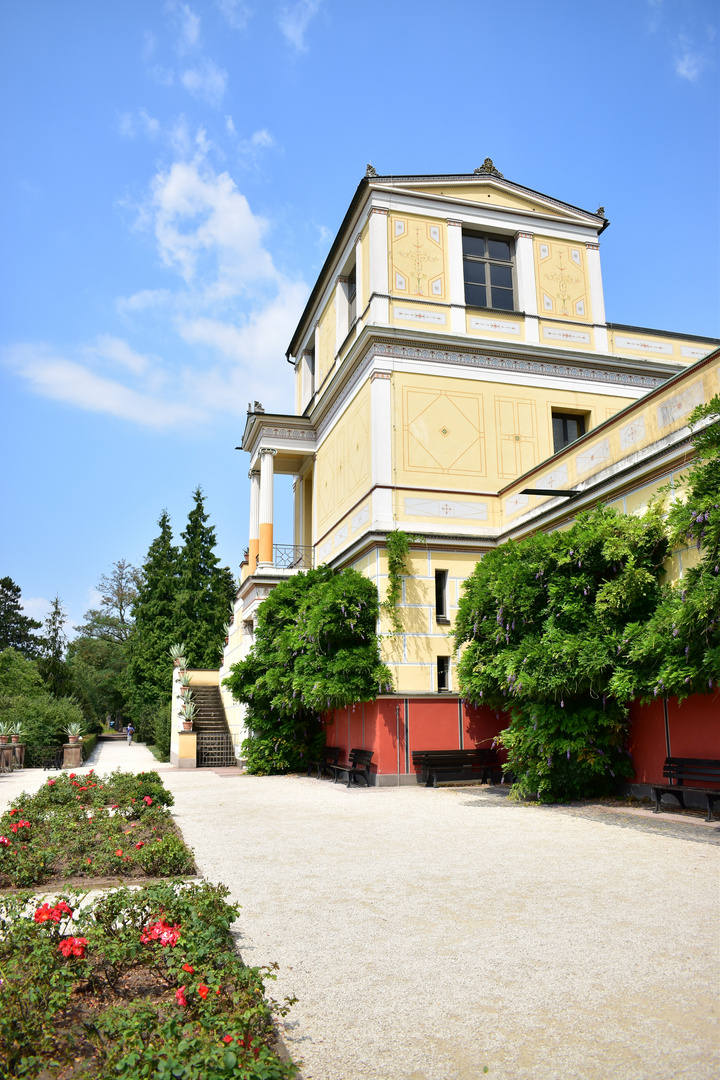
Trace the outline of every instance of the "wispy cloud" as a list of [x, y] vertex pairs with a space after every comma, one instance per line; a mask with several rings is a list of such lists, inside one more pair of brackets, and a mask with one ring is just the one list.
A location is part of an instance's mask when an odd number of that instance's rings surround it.
[[40, 597], [22, 597], [20, 602], [25, 615], [33, 619], [44, 622], [52, 606], [51, 601]]
[[217, 6], [230, 27], [234, 29], [241, 30], [245, 28], [253, 13], [251, 6], [244, 0], [216, 0]]
[[701, 50], [695, 48], [687, 37], [681, 35], [678, 42], [676, 54], [674, 60], [674, 68], [677, 75], [690, 82], [695, 82], [703, 69], [707, 66], [708, 60], [707, 55]]
[[202, 100], [214, 107], [219, 108], [226, 92], [228, 76], [227, 72], [217, 67], [212, 60], [206, 59], [199, 66], [187, 70], [182, 74], [181, 81], [183, 85], [193, 96]]
[[310, 22], [320, 9], [323, 0], [296, 0], [296, 2], [282, 7], [278, 16], [278, 24], [287, 42], [300, 53], [308, 50], [305, 40], [305, 35]]
[[151, 139], [156, 139], [160, 133], [160, 122], [149, 114], [144, 108], [140, 108], [134, 113], [124, 112], [119, 115], [119, 130], [121, 135], [126, 138], [134, 138], [140, 133]]
[[181, 54], [190, 51], [199, 45], [200, 39], [201, 20], [199, 15], [193, 11], [187, 3], [178, 2], [178, 0], [168, 0], [165, 8], [177, 33], [176, 46]]
[[[228, 173], [215, 171], [207, 159], [202, 131], [186, 137], [195, 148], [194, 156], [157, 170], [142, 203], [136, 207], [135, 227], [151, 235], [158, 259], [175, 281], [168, 288], [142, 289], [115, 302], [126, 328], [122, 336], [109, 332], [71, 348], [61, 349], [45, 343], [22, 342], [7, 350], [2, 359], [38, 394], [93, 412], [119, 417], [141, 426], [161, 430], [195, 427], [220, 414], [243, 415], [249, 397], [257, 397], [276, 409], [288, 408], [291, 389], [284, 352], [309, 291], [303, 281], [290, 279], [276, 265], [266, 243], [271, 223], [256, 213]], [[143, 332], [146, 321], [154, 333], [177, 343], [162, 357], [133, 347], [132, 336]], [[256, 141], [265, 145], [271, 138], [267, 132]]]

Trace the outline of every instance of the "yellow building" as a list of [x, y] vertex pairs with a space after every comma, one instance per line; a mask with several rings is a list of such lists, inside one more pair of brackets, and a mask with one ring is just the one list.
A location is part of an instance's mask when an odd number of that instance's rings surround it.
[[[489, 160], [468, 175], [383, 177], [369, 167], [355, 193], [287, 350], [295, 381], [295, 415], [249, 411], [241, 446], [249, 453], [250, 535], [233, 625], [219, 678], [251, 646], [257, 606], [280, 579], [310, 565], [354, 566], [376, 582], [383, 598], [387, 574], [385, 536], [397, 527], [416, 537], [404, 586], [401, 635], [382, 640], [399, 696], [450, 696], [457, 687], [448, 637], [464, 581], [485, 549], [532, 529], [559, 527], [582, 507], [603, 498], [630, 511], [646, 501], [646, 492], [671, 476], [688, 452], [687, 416], [695, 405], [719, 392], [717, 359], [704, 361], [720, 342], [691, 335], [616, 324], [605, 320], [599, 237], [609, 224], [602, 211], [588, 212], [505, 179]], [[275, 538], [273, 531], [273, 473], [294, 476], [294, 538]], [[242, 708], [225, 695], [226, 710], [236, 749], [243, 736]]]

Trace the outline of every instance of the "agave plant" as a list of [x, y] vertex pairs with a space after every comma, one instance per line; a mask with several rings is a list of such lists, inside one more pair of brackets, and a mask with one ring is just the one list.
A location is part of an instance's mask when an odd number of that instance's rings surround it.
[[174, 665], [181, 668], [185, 668], [187, 663], [185, 656], [185, 643], [177, 643], [170, 646], [169, 653]]
[[197, 707], [193, 701], [183, 701], [180, 713], [183, 720], [191, 721], [195, 718], [197, 711]]
[[179, 679], [181, 688], [189, 688], [191, 684], [191, 676], [187, 670], [183, 670], [180, 672]]
[[84, 724], [80, 721], [72, 721], [67, 724], [64, 730], [69, 737], [73, 738], [81, 736], [84, 731]]
[[180, 692], [180, 696], [183, 702], [189, 702], [193, 700], [193, 689], [189, 686], [181, 686]]

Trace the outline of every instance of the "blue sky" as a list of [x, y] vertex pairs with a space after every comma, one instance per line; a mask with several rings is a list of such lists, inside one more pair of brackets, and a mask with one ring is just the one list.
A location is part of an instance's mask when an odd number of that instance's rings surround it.
[[[237, 451], [248, 401], [257, 397], [269, 409], [292, 411], [292, 372], [283, 358], [292, 329], [367, 162], [381, 173], [471, 172], [488, 155], [507, 178], [591, 210], [602, 204], [612, 224], [601, 240], [606, 303], [610, 321], [718, 336], [718, 10], [711, 0], [504, 1], [446, 0], [444, 4], [278, 0], [0, 0], [0, 69], [4, 168], [0, 174], [3, 241], [0, 348], [0, 428], [3, 486], [0, 571], [20, 583], [29, 610], [42, 614], [57, 592], [76, 622], [94, 599], [97, 579], [120, 557], [140, 564], [166, 506], [177, 534], [184, 526], [194, 486], [203, 485], [223, 560], [236, 572], [247, 537], [247, 458]], [[289, 485], [281, 480], [276, 491], [276, 541], [291, 541]]]

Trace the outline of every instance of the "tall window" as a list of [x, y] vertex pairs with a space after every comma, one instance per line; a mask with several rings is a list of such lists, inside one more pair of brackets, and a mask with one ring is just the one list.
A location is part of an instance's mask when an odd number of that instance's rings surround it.
[[576, 414], [566, 414], [553, 411], [552, 418], [554, 453], [556, 453], [585, 434], [586, 429], [585, 416]]
[[450, 656], [437, 656], [437, 688], [438, 692], [447, 692], [450, 688]]
[[448, 570], [435, 570], [436, 620], [440, 622], [449, 622], [447, 611], [447, 588]]
[[468, 306], [492, 308], [506, 310], [514, 310], [513, 278], [513, 250], [510, 241], [476, 233], [463, 234], [463, 257], [465, 292], [465, 301]]
[[357, 292], [356, 283], [356, 266], [353, 267], [348, 277], [347, 287], [348, 305], [348, 330], [351, 329], [357, 317], [356, 304], [356, 296]]

